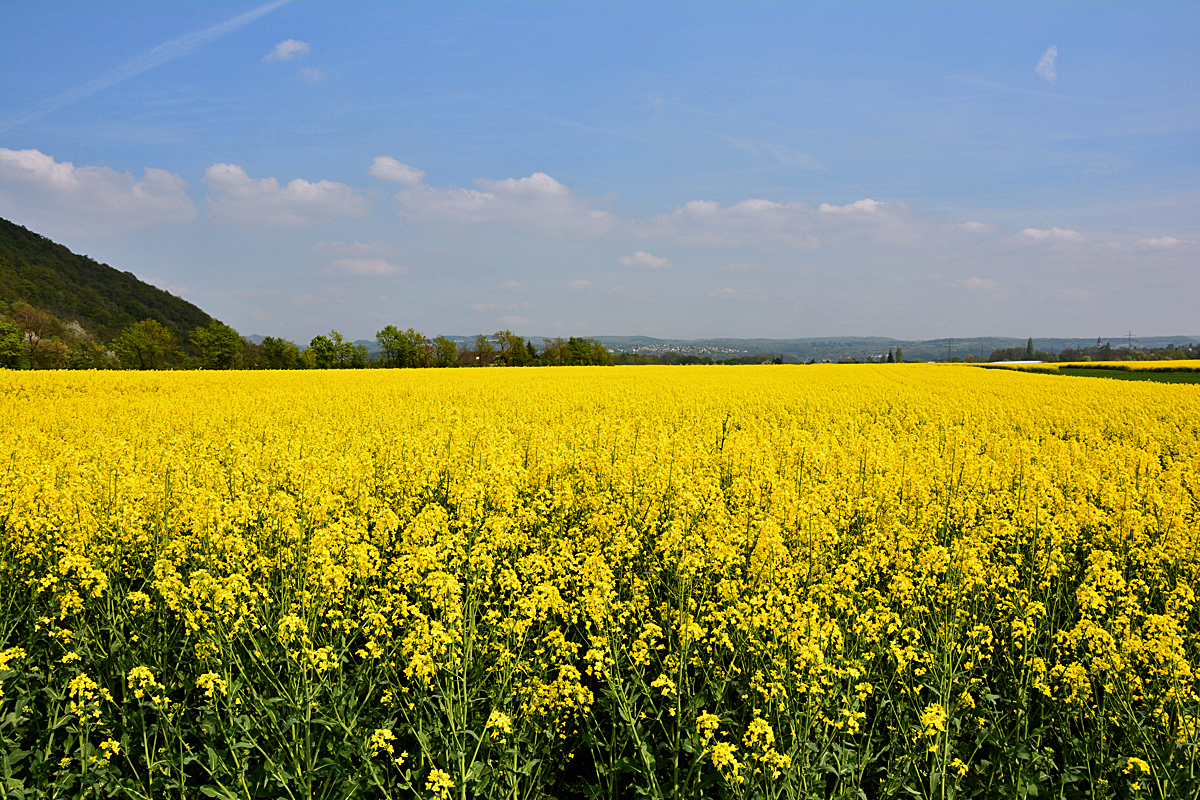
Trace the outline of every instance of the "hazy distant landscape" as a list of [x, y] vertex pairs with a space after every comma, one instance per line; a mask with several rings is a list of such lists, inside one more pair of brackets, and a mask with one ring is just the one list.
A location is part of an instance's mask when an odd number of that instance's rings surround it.
[[[1105, 358], [1192, 357], [1200, 336], [1166, 336], [1027, 339], [987, 337], [917, 341], [880, 337], [841, 337], [778, 339], [667, 339], [633, 335], [584, 337], [586, 348], [607, 350], [609, 355], [565, 356], [565, 349], [581, 337], [519, 335], [507, 330], [431, 337], [404, 326], [403, 319], [389, 324], [393, 333], [372, 339], [344, 340], [337, 331], [318, 332], [297, 341], [270, 335], [240, 333], [193, 305], [130, 274], [92, 260], [19, 225], [0, 219], [0, 365], [33, 367], [116, 368], [158, 368], [192, 366], [259, 368], [282, 365], [266, 356], [266, 350], [294, 353], [287, 363], [313, 365], [302, 357], [315, 345], [346, 349], [349, 357], [332, 357], [338, 366], [399, 365], [387, 348], [388, 335], [414, 351], [427, 350], [429, 356], [402, 359], [404, 365], [474, 366], [495, 364], [522, 365], [575, 363], [710, 362], [765, 360], [788, 363], [885, 361], [892, 356], [910, 361], [995, 361], [1001, 351], [1028, 349], [1028, 357], [1049, 358], [1065, 350], [1085, 351], [1101, 344], [1110, 348]], [[206, 343], [223, 341], [221, 357], [205, 356]], [[482, 346], [488, 351], [482, 361], [465, 355]]]
[[[780, 339], [659, 339], [642, 336], [613, 336], [599, 335], [594, 337], [612, 351], [658, 355], [674, 352], [683, 355], [709, 356], [715, 359], [749, 355], [782, 355], [785, 363], [805, 363], [811, 361], [836, 361], [848, 358], [860, 360], [886, 358], [889, 350], [902, 349], [906, 358], [913, 360], [936, 361], [956, 356], [960, 358], [972, 356], [984, 361], [994, 350], [1025, 347], [1027, 338], [985, 337], [917, 341], [875, 337]], [[1200, 336], [1138, 336], [1133, 342], [1138, 349], [1177, 348], [1200, 344]], [[1094, 346], [1098, 338], [1035, 338], [1036, 349], [1058, 352], [1069, 348], [1080, 349]], [[1116, 349], [1126, 347], [1126, 338], [1121, 336], [1100, 337], [1100, 342], [1111, 342]], [[354, 344], [361, 344], [374, 353], [380, 348], [375, 340], [357, 340]], [[474, 337], [450, 335], [449, 339], [466, 344]], [[535, 342], [555, 337], [529, 336]], [[250, 335], [249, 341], [261, 342], [262, 336]]]

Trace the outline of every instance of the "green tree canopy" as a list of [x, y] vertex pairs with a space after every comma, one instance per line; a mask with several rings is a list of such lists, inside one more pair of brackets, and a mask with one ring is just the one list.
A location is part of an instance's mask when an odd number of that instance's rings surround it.
[[126, 328], [117, 338], [114, 343], [115, 347], [128, 363], [142, 370], [150, 370], [157, 369], [166, 357], [177, 350], [177, 342], [174, 332], [154, 319], [145, 319]]
[[491, 342], [490, 338], [484, 334], [477, 334], [474, 338], [474, 345], [473, 350], [476, 357], [476, 364], [481, 366], [491, 364], [495, 356], [495, 349]]
[[64, 320], [78, 320], [103, 339], [108, 339], [139, 320], [150, 318], [158, 321], [176, 334], [178, 340], [186, 340], [190, 331], [211, 322], [210, 316], [194, 305], [140, 280], [133, 275], [96, 262], [19, 225], [0, 218], [0, 301], [16, 304], [21, 301], [46, 310]]
[[379, 360], [382, 365], [388, 367], [400, 367], [405, 356], [405, 347], [407, 342], [401, 331], [394, 325], [390, 324], [376, 334], [376, 340], [380, 348], [380, 355]]
[[379, 361], [385, 367], [410, 367], [427, 366], [429, 358], [427, 352], [430, 344], [424, 335], [412, 328], [402, 332], [393, 325], [389, 325], [375, 335], [381, 351]]
[[265, 365], [266, 369], [295, 369], [300, 366], [299, 349], [296, 344], [286, 339], [268, 336], [263, 339], [262, 343]]
[[10, 322], [0, 321], [0, 368], [17, 369], [21, 367], [23, 351], [21, 332], [14, 323]]
[[318, 335], [311, 340], [307, 351], [312, 363], [313, 368], [320, 369], [329, 369], [334, 367], [337, 359], [337, 348], [334, 342], [326, 336]]
[[495, 333], [493, 338], [499, 351], [497, 359], [507, 366], [522, 366], [526, 364], [527, 354], [523, 338], [506, 329]]
[[209, 326], [193, 330], [190, 336], [191, 341], [200, 351], [201, 367], [208, 369], [232, 369], [242, 351], [242, 339], [236, 330], [218, 321], [214, 320]]
[[51, 314], [42, 309], [22, 303], [17, 305], [12, 315], [13, 321], [20, 332], [25, 358], [31, 369], [46, 368], [53, 365], [65, 352], [67, 348], [54, 337], [62, 330], [61, 323]]
[[367, 366], [369, 359], [369, 352], [366, 346], [360, 344], [346, 343], [353, 349], [350, 355], [348, 366], [355, 369], [362, 369]]
[[457, 344], [453, 341], [444, 336], [438, 336], [433, 340], [433, 344], [436, 362], [439, 367], [450, 367], [457, 366], [458, 360], [458, 353]]

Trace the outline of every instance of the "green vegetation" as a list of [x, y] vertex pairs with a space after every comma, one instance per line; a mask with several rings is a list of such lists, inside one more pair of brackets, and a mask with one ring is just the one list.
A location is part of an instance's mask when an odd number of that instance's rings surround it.
[[1127, 380], [1147, 381], [1171, 383], [1200, 384], [1200, 370], [1153, 371], [1147, 370], [1125, 370], [1098, 368], [1062, 368], [1056, 372], [1062, 375]]
[[1133, 370], [1117, 365], [1098, 365], [1085, 367], [1067, 366], [1060, 367], [1031, 365], [1017, 367], [995, 366], [980, 364], [983, 369], [998, 369], [1047, 375], [1159, 382], [1164, 383], [1200, 384], [1200, 368], [1175, 367], [1171, 368]]
[[1096, 344], [1089, 347], [1065, 348], [1057, 352], [1047, 352], [1034, 349], [1034, 341], [1031, 337], [1024, 348], [995, 348], [987, 359], [988, 362], [1034, 360], [1045, 362], [1097, 362], [1106, 363], [1113, 362], [1200, 359], [1200, 344], [1188, 343], [1181, 345], [1170, 343], [1160, 347], [1139, 348], [1130, 346], [1114, 348], [1109, 341], [1103, 344], [1097, 339]]
[[92, 260], [23, 227], [0, 218], [0, 369], [324, 369], [331, 368], [586, 365], [613, 363], [609, 352], [598, 340], [572, 337], [543, 340], [542, 349], [507, 330], [476, 335], [473, 347], [464, 347], [444, 336], [429, 339], [413, 328], [403, 331], [390, 324], [376, 335], [381, 354], [375, 360], [364, 345], [347, 341], [337, 330], [313, 338], [305, 349], [286, 339], [267, 337], [255, 344], [197, 307], [133, 276]]
[[1168, 365], [1158, 366], [1133, 366], [1131, 362], [1101, 362], [1083, 366], [1071, 364], [1064, 364], [1058, 368], [1061, 370], [1096, 370], [1108, 373], [1115, 372], [1140, 372], [1174, 373], [1200, 372], [1200, 362], [1195, 366], [1182, 366], [1176, 361]]
[[185, 341], [194, 329], [208, 325], [213, 320], [198, 307], [165, 291], [90, 258], [73, 253], [67, 248], [12, 222], [0, 219], [0, 316], [10, 316], [22, 303], [37, 308], [68, 324], [74, 322], [104, 341], [116, 336], [126, 328], [147, 319], [154, 320], [173, 333], [178, 340]]

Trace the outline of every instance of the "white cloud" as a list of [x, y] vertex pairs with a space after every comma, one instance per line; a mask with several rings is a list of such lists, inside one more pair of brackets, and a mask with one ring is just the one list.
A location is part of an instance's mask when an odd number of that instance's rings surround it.
[[314, 84], [323, 82], [327, 76], [327, 72], [321, 68], [317, 67], [312, 67], [299, 70], [296, 75], [298, 79], [307, 83]]
[[583, 291], [595, 289], [596, 285], [593, 281], [581, 280], [570, 281], [567, 287], [573, 291]]
[[0, 147], [0, 209], [5, 217], [34, 228], [45, 235], [109, 236], [122, 231], [142, 229], [189, 221], [196, 217], [196, 207], [185, 192], [186, 182], [178, 175], [159, 169], [145, 168], [141, 180], [135, 179], [129, 172], [118, 172], [108, 167], [84, 166], [76, 168], [72, 162], [59, 162], [35, 149], [16, 151]]
[[[1000, 226], [977, 220], [955, 223], [921, 215], [904, 203], [881, 201], [869, 197], [840, 204], [830, 203], [778, 202], [756, 197], [727, 206], [708, 200], [691, 200], [669, 213], [640, 218], [619, 218], [597, 207], [597, 199], [582, 196], [541, 171], [527, 177], [502, 180], [477, 180], [475, 189], [431, 187], [424, 182], [425, 172], [387, 156], [378, 156], [369, 168], [370, 175], [404, 184], [394, 198], [400, 215], [421, 223], [454, 226], [496, 225], [538, 234], [585, 236], [614, 235], [626, 239], [660, 239], [691, 247], [742, 247], [799, 251], [826, 248], [857, 248], [883, 246], [954, 248], [974, 246], [977, 236], [990, 238], [1002, 232]], [[997, 246], [1039, 243], [1043, 246], [1088, 244], [1088, 239], [1077, 231], [1056, 227], [1045, 230], [1030, 228], [992, 243]], [[625, 267], [662, 270], [670, 262], [641, 249], [618, 260]], [[722, 268], [726, 272], [763, 271], [761, 264], [734, 263]]]
[[655, 256], [644, 251], [636, 251], [632, 255], [620, 257], [618, 260], [622, 266], [653, 270], [668, 269], [673, 266], [672, 262], [667, 258]]
[[310, 44], [305, 42], [293, 39], [288, 39], [277, 44], [269, 54], [263, 57], [262, 61], [266, 62], [279, 61], [288, 61], [307, 56], [311, 50]]
[[708, 293], [709, 297], [721, 299], [724, 298], [729, 298], [738, 294], [737, 290], [729, 287], [725, 287]]
[[839, 206], [823, 203], [819, 206], [819, 212], [829, 214], [872, 214], [876, 213], [882, 204], [870, 198]]
[[510, 280], [492, 288], [495, 291], [520, 292], [525, 292], [529, 291], [531, 287], [529, 283], [512, 280]]
[[282, 188], [275, 178], [251, 179], [239, 165], [215, 164], [206, 170], [204, 181], [210, 192], [206, 202], [207, 211], [212, 218], [223, 221], [252, 224], [297, 226], [323, 223], [341, 217], [359, 218], [370, 213], [372, 206], [369, 200], [356, 194], [352, 188], [344, 184], [323, 180], [314, 183], [296, 178]]
[[1056, 242], [1087, 243], [1087, 238], [1075, 230], [1055, 227], [1049, 229], [1041, 229], [1027, 228], [1021, 231], [1019, 236], [1038, 242], [1044, 242], [1051, 243]]
[[[594, 208], [594, 203], [577, 195], [570, 189], [544, 173], [539, 172], [527, 177], [494, 181], [482, 179], [476, 181], [479, 191], [454, 187], [440, 189], [413, 181], [394, 198], [402, 215], [417, 218], [476, 224], [509, 224], [519, 228], [560, 235], [599, 235], [611, 229], [617, 221], [609, 212]], [[390, 165], [385, 165], [381, 169], [391, 172]]]
[[671, 213], [657, 216], [643, 223], [634, 223], [643, 235], [669, 238], [682, 244], [708, 246], [753, 245], [767, 243], [783, 244], [800, 248], [820, 247], [820, 241], [806, 230], [814, 226], [812, 207], [802, 203], [781, 204], [755, 198], [722, 209], [717, 202], [698, 200], [691, 201]]
[[895, 245], [911, 245], [943, 231], [945, 225], [919, 217], [903, 204], [864, 199], [844, 205], [821, 204], [817, 209], [803, 202], [780, 203], [762, 199], [750, 199], [722, 209], [717, 202], [696, 200], [687, 203], [670, 214], [659, 215], [648, 220], [629, 222], [630, 229], [640, 236], [669, 238], [679, 243], [694, 246], [766, 246], [800, 250], [814, 250], [826, 245], [857, 244], [870, 241]]
[[1161, 237], [1142, 239], [1134, 243], [1137, 245], [1160, 249], [1176, 247], [1182, 245], [1194, 245], [1198, 243], [1188, 240], [1183, 240], [1168, 236]]
[[382, 258], [343, 258], [334, 260], [334, 265], [341, 271], [354, 275], [367, 276], [387, 276], [407, 274], [408, 270], [405, 266], [392, 263]]
[[688, 246], [765, 246], [812, 250], [826, 245], [856, 244], [866, 241], [894, 245], [910, 245], [958, 230], [991, 231], [981, 223], [968, 223], [965, 229], [919, 216], [902, 203], [889, 203], [867, 198], [842, 205], [822, 204], [817, 208], [801, 202], [780, 203], [764, 199], [749, 199], [723, 208], [713, 201], [693, 200], [667, 214], [641, 219], [620, 219], [598, 207], [598, 199], [581, 196], [545, 173], [497, 181], [477, 179], [477, 189], [431, 187], [423, 182], [424, 172], [387, 156], [376, 157], [369, 171], [374, 176], [406, 184], [394, 197], [401, 216], [426, 223], [473, 225], [502, 225], [521, 230], [554, 235], [593, 236], [614, 233], [641, 238], [665, 238]]
[[1056, 79], [1056, 61], [1058, 53], [1057, 47], [1052, 45], [1043, 54], [1035, 69], [1036, 73], [1044, 77], [1047, 81], [1052, 82]]
[[393, 158], [385, 156], [375, 157], [368, 173], [378, 178], [412, 186], [419, 185], [425, 176], [425, 172], [416, 168], [400, 162]]

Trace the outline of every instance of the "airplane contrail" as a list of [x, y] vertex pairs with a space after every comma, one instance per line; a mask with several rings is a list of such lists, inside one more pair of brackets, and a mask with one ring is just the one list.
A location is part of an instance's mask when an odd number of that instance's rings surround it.
[[8, 120], [0, 126], [0, 130], [6, 130], [16, 125], [25, 124], [167, 62], [186, 55], [243, 27], [264, 15], [292, 1], [290, 0], [275, 0], [222, 23], [163, 43], [144, 54], [83, 85], [44, 101], [31, 111]]

